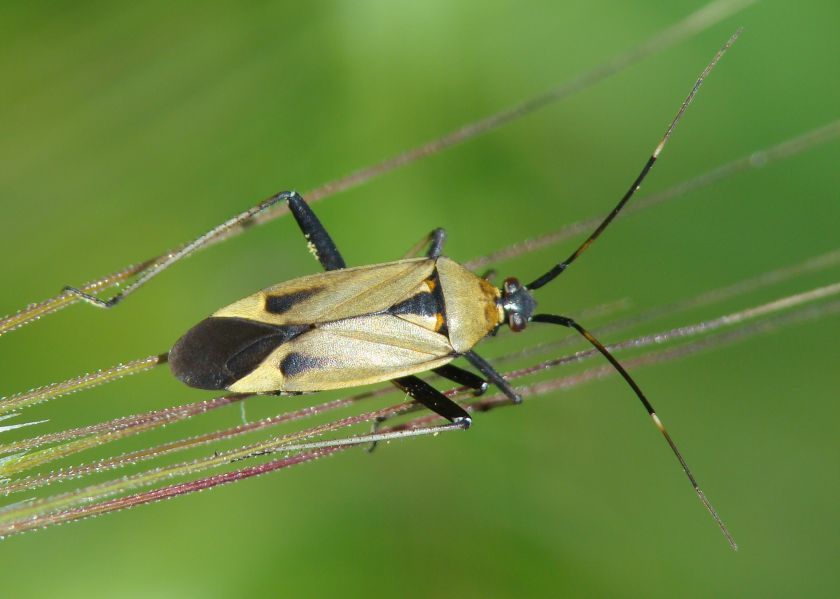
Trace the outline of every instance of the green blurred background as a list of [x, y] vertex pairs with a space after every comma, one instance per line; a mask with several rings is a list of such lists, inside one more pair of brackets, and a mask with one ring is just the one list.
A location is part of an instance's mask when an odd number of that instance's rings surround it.
[[[838, 585], [837, 317], [828, 317], [684, 360], [635, 371], [742, 547], [733, 554], [697, 501], [672, 457], [627, 388], [615, 377], [479, 418], [470, 433], [392, 444], [370, 457], [359, 451], [201, 494], [5, 540], [0, 545], [0, 583], [4, 597], [456, 596], [749, 597], [836, 596]], [[0, 11], [0, 202], [2, 206], [2, 314], [178, 244], [282, 188], [309, 189], [549, 88], [635, 45], [701, 6], [700, 1], [486, 2], [434, 0], [409, 4], [369, 1], [338, 3], [6, 3]], [[839, 117], [840, 5], [827, 2], [763, 2], [677, 46], [519, 123], [315, 205], [351, 264], [391, 261], [434, 225], [449, 228], [448, 255], [463, 261], [576, 220], [606, 213], [640, 167], [700, 70], [738, 25], [745, 34], [703, 89], [644, 189], [653, 192]], [[626, 297], [635, 312], [693, 296], [837, 248], [840, 143], [833, 143], [620, 221], [576, 266], [539, 296], [544, 307], [567, 314]], [[2, 395], [164, 350], [189, 326], [219, 306], [269, 284], [317, 270], [291, 220], [281, 219], [200, 254], [166, 273], [113, 313], [75, 306], [2, 339]], [[163, 370], [29, 411], [26, 416], [52, 419], [49, 431], [209, 397], [184, 387]], [[717, 315], [837, 279], [836, 268], [648, 326], [644, 333]], [[574, 246], [570, 243], [498, 266], [502, 276], [535, 277]], [[240, 410], [235, 407], [167, 429], [168, 438], [238, 423]], [[533, 331], [486, 348], [488, 357], [566, 332]], [[248, 404], [249, 416], [271, 414], [281, 399], [261, 398]], [[149, 444], [154, 436], [125, 443], [118, 450]]]

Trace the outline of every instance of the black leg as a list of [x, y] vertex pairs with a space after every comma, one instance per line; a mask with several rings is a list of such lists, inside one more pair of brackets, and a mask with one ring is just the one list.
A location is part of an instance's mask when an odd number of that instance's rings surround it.
[[430, 258], [437, 258], [442, 254], [446, 239], [446, 231], [442, 228], [437, 228], [430, 233], [430, 245], [428, 250], [426, 256]]
[[441, 255], [446, 241], [446, 231], [442, 228], [436, 228], [425, 237], [417, 243], [405, 254], [404, 258], [412, 258], [417, 256], [428, 243], [429, 248], [426, 252], [426, 256], [430, 258], [436, 258]]
[[407, 376], [392, 380], [395, 385], [407, 393], [415, 400], [427, 408], [453, 423], [460, 424], [466, 429], [471, 425], [471, 417], [463, 408], [436, 389], [421, 379], [415, 376]]
[[488, 386], [488, 382], [480, 377], [466, 370], [450, 364], [445, 365], [434, 369], [431, 371], [442, 377], [464, 386], [473, 389], [475, 395], [480, 395], [484, 393]]
[[472, 351], [464, 352], [464, 357], [485, 376], [488, 380], [499, 388], [512, 402], [517, 404], [522, 402], [522, 398], [504, 378], [489, 363]]
[[315, 257], [326, 271], [336, 270], [346, 268], [345, 262], [330, 236], [317, 217], [300, 195], [295, 192], [288, 197], [288, 206], [304, 235], [314, 249]]
[[[407, 393], [420, 404], [453, 423], [460, 424], [465, 430], [471, 426], [471, 418], [467, 412], [456, 403], [448, 398], [429, 384], [414, 375], [391, 380], [393, 384], [403, 391]], [[375, 434], [383, 423], [390, 418], [383, 416], [378, 418], [372, 423], [371, 434]], [[462, 373], [473, 377], [486, 386], [485, 382], [468, 371], [457, 369]], [[370, 454], [378, 446], [375, 440], [367, 449]]]
[[[378, 416], [373, 422], [371, 426], [370, 432], [371, 436], [377, 434], [382, 424], [388, 420], [388, 417], [384, 416]], [[375, 450], [378, 445], [378, 441], [372, 441], [366, 448], [367, 453], [371, 453]]]

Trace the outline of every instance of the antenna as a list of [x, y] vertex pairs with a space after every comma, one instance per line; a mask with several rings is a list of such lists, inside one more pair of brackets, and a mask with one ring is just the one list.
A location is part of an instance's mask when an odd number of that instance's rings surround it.
[[655, 425], [663, 435], [680, 463], [691, 484], [702, 503], [718, 525], [733, 550], [737, 550], [737, 544], [726, 526], [699, 486], [697, 481], [681, 453], [662, 423], [651, 404], [635, 381], [612, 354], [607, 350], [605, 346], [583, 327], [571, 318], [557, 315], [539, 314], [532, 317], [532, 322], [542, 322], [555, 324], [575, 329], [579, 333], [603, 355], [621, 375], [634, 391], [644, 406]]
[[610, 213], [584, 242], [567, 258], [556, 265], [550, 270], [525, 287], [532, 290], [544, 286], [566, 270], [601, 234], [619, 213], [637, 191], [655, 163], [686, 110], [693, 100], [702, 84], [729, 48], [733, 45], [743, 31], [739, 28], [716, 54], [700, 75], [658, 144], [637, 177], [622, 198]]

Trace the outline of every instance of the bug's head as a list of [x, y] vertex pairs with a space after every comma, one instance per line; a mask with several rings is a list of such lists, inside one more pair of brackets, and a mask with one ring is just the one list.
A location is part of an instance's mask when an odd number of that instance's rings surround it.
[[501, 300], [506, 320], [509, 326], [514, 332], [518, 332], [524, 329], [531, 318], [537, 303], [530, 291], [515, 278], [506, 278], [503, 285]]

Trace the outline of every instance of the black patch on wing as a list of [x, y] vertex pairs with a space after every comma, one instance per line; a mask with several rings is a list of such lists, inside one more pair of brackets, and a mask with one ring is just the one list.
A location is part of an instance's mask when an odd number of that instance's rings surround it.
[[386, 311], [389, 313], [396, 316], [408, 314], [433, 318], [440, 314], [442, 321], [442, 326], [437, 330], [440, 334], [448, 336], [448, 329], [447, 325], [445, 304], [443, 291], [437, 271], [435, 270], [431, 278], [427, 280], [433, 290], [419, 293], [396, 304]]
[[254, 370], [276, 348], [310, 329], [310, 325], [273, 325], [240, 318], [210, 317], [200, 322], [177, 341], [169, 354], [169, 363], [174, 376], [191, 387], [216, 390], [225, 389]]
[[434, 318], [439, 314], [443, 322], [437, 332], [448, 337], [448, 332], [444, 296], [437, 270], [427, 281], [431, 287], [431, 291], [418, 293], [394, 305], [387, 310], [388, 313], [397, 316], [409, 314]]
[[314, 287], [309, 289], [289, 293], [280, 295], [270, 295], [266, 297], [265, 306], [266, 311], [273, 314], [282, 314], [290, 310], [297, 304], [307, 299], [320, 292], [323, 288], [319, 287]]
[[279, 368], [284, 377], [292, 377], [308, 370], [316, 369], [324, 365], [326, 361], [322, 358], [304, 355], [298, 352], [291, 352], [279, 363]]
[[423, 292], [415, 295], [392, 306], [387, 312], [393, 315], [402, 315], [409, 314], [428, 317], [434, 317], [437, 312], [439, 312], [440, 308], [434, 295], [430, 292]]

